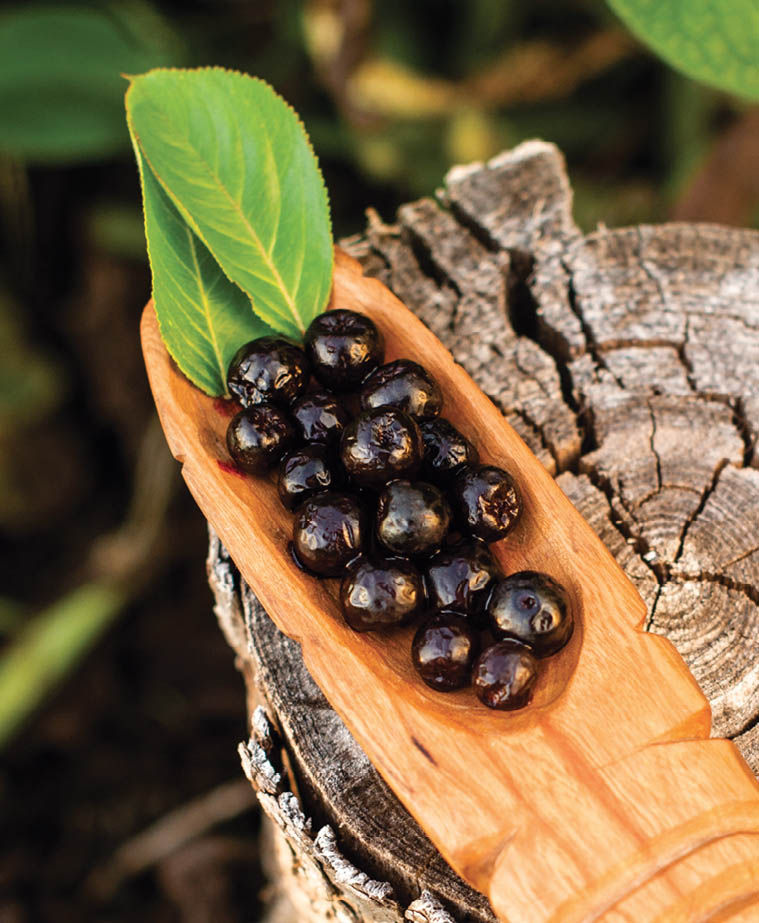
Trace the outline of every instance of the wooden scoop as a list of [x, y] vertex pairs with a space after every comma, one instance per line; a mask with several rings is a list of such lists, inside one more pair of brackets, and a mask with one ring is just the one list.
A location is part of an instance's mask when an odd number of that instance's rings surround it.
[[487, 894], [498, 918], [511, 923], [633, 921], [759, 920], [759, 785], [731, 742], [709, 739], [710, 707], [674, 647], [664, 638], [642, 632], [645, 605], [616, 562], [520, 438], [431, 332], [380, 282], [363, 277], [360, 266], [338, 249], [330, 307], [355, 309], [371, 316], [385, 335], [388, 361], [402, 356], [420, 361], [440, 383], [445, 397], [444, 414], [478, 446], [483, 462], [503, 466], [516, 476], [524, 497], [524, 513], [514, 533], [491, 547], [506, 573], [527, 569], [546, 572], [566, 587], [576, 619], [575, 633], [566, 649], [544, 661], [532, 704], [518, 712], [490, 712], [468, 690], [442, 695], [424, 686], [410, 663], [411, 627], [389, 636], [352, 632], [340, 616], [337, 580], [317, 581], [297, 569], [287, 552], [293, 517], [281, 505], [270, 479], [243, 476], [230, 465], [224, 439], [229, 418], [177, 370], [162, 344], [152, 302], [142, 317], [142, 344], [152, 390], [168, 443], [203, 514], [214, 526], [245, 578], [279, 628], [301, 644], [307, 668], [375, 766], [454, 869], [471, 885]]

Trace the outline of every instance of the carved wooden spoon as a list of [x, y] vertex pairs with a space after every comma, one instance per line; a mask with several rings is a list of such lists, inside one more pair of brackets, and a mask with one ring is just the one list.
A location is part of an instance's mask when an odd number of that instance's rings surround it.
[[152, 302], [142, 318], [142, 344], [150, 382], [168, 443], [202, 512], [213, 525], [245, 578], [279, 628], [300, 643], [308, 670], [386, 781], [453, 867], [471, 885], [487, 894], [499, 919], [515, 922], [616, 920], [675, 921], [759, 919], [759, 786], [733, 744], [709, 739], [710, 707], [673, 646], [664, 638], [643, 632], [645, 605], [616, 562], [527, 447], [434, 335], [378, 281], [364, 277], [357, 263], [337, 249], [331, 308], [351, 308], [370, 315], [385, 334], [388, 360], [404, 356], [421, 362], [440, 383], [445, 397], [444, 414], [478, 446], [483, 462], [504, 466], [516, 476], [524, 496], [524, 513], [514, 533], [491, 548], [507, 573], [527, 569], [546, 572], [565, 586], [578, 624], [569, 645], [543, 662], [533, 702], [520, 712], [491, 712], [468, 690], [440, 696], [421, 683], [410, 662], [411, 626], [390, 637], [353, 632], [340, 617], [336, 581], [316, 581], [299, 570], [288, 555], [293, 516], [282, 508], [271, 480], [243, 476], [231, 465], [224, 442], [228, 417], [177, 370], [162, 344]]

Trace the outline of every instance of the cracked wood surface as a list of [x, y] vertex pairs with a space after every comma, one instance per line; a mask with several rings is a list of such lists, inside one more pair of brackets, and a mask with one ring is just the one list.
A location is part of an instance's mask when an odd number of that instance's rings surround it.
[[[635, 583], [649, 609], [648, 628], [674, 641], [712, 704], [714, 734], [734, 738], [756, 773], [759, 769], [759, 498], [759, 234], [709, 226], [675, 225], [599, 231], [583, 237], [571, 219], [571, 194], [559, 153], [552, 146], [532, 141], [487, 163], [452, 169], [437, 202], [427, 199], [403, 207], [391, 227], [371, 215], [366, 233], [342, 244], [427, 324], [492, 399], [549, 470]], [[306, 673], [297, 646], [278, 632], [247, 588], [213, 578], [221, 621], [243, 664], [251, 693], [259, 697], [281, 732], [292, 784], [306, 813], [334, 829], [339, 849], [376, 882], [390, 883], [394, 899], [352, 901], [328, 875], [335, 900], [346, 900], [357, 920], [420, 919], [420, 891], [438, 896], [453, 920], [493, 920], [486, 901], [454, 875], [387, 788]], [[212, 543], [211, 574], [224, 571], [222, 551]], [[290, 838], [290, 858], [306, 847]], [[311, 916], [298, 919], [326, 919], [323, 903]]]

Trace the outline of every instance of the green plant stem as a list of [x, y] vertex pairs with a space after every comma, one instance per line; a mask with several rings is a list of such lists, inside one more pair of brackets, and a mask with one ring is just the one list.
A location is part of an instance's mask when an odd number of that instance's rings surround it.
[[32, 620], [18, 634], [0, 661], [0, 749], [11, 738], [27, 717], [59, 683], [94, 643], [127, 601], [125, 592], [108, 582], [93, 582], [75, 589]]

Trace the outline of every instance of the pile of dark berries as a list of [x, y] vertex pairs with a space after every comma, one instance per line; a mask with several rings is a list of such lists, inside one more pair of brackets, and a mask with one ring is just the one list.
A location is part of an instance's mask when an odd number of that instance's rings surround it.
[[537, 660], [560, 651], [572, 635], [573, 621], [563, 589], [547, 575], [529, 571], [503, 576], [486, 544], [503, 538], [517, 526], [522, 510], [521, 495], [512, 476], [501, 468], [481, 464], [477, 450], [450, 422], [440, 416], [444, 398], [436, 381], [417, 363], [403, 358], [384, 364], [383, 336], [368, 316], [338, 309], [320, 315], [309, 325], [302, 349], [279, 337], [262, 337], [239, 348], [228, 370], [228, 389], [245, 408], [228, 424], [227, 447], [238, 468], [256, 475], [278, 464], [278, 492], [284, 506], [295, 513], [291, 553], [301, 568], [317, 577], [341, 577], [340, 600], [345, 620], [356, 631], [387, 630], [423, 618], [411, 645], [414, 666], [428, 687], [445, 692], [471, 685], [482, 702], [493, 709], [517, 709], [528, 703], [538, 675]]

